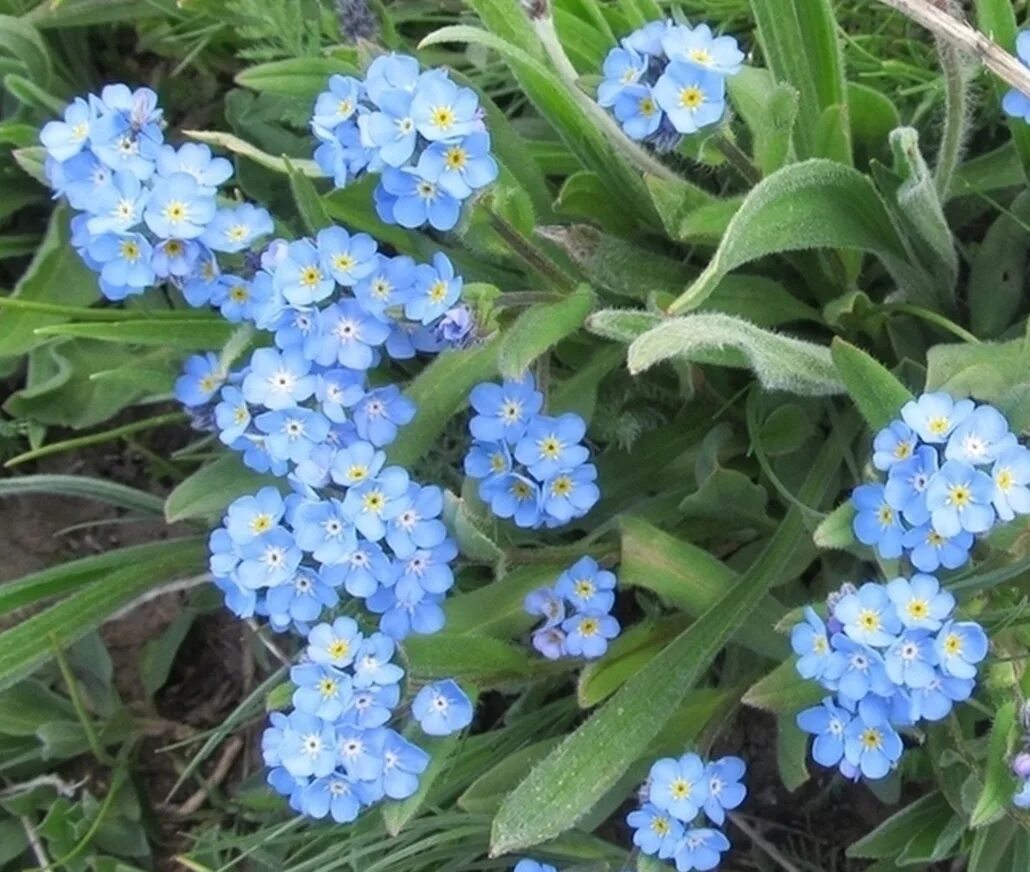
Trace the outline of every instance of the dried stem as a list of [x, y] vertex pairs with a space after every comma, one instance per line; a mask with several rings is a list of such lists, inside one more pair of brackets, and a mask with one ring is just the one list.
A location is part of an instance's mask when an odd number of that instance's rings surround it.
[[1030, 68], [967, 23], [938, 8], [927, 0], [879, 0], [884, 4], [898, 11], [929, 30], [940, 39], [970, 54], [996, 75], [1014, 88], [1030, 97]]

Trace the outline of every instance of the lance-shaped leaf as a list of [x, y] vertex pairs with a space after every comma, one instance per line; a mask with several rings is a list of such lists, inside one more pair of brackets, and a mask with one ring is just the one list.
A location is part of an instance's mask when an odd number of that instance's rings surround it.
[[588, 286], [580, 285], [574, 293], [556, 302], [534, 306], [522, 313], [511, 328], [503, 335], [498, 354], [499, 369], [505, 378], [515, 378], [521, 375], [534, 360], [560, 341], [578, 330], [593, 307], [594, 295]]
[[878, 430], [886, 426], [900, 414], [901, 407], [913, 397], [912, 393], [881, 364], [865, 352], [841, 339], [835, 338], [831, 345], [832, 360], [852, 399], [872, 430]]
[[753, 369], [762, 386], [770, 390], [783, 390], [802, 395], [826, 395], [842, 393], [845, 388], [836, 371], [827, 348], [756, 327], [739, 318], [714, 313], [693, 315], [665, 320], [633, 341], [627, 354], [630, 372], [639, 373], [660, 362], [675, 358], [692, 362]]

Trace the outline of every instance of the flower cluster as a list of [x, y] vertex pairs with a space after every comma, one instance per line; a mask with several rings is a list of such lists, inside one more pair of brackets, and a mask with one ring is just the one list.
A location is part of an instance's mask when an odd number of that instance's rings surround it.
[[428, 224], [437, 230], [449, 230], [458, 223], [463, 201], [498, 178], [498, 166], [491, 154], [491, 144], [477, 95], [469, 88], [457, 86], [441, 68], [421, 71], [417, 58], [390, 53], [373, 60], [363, 80], [341, 75], [332, 76], [325, 91], [316, 100], [310, 127], [320, 143], [313, 156], [322, 170], [341, 188], [365, 172], [381, 174], [373, 198], [382, 221], [412, 229]]
[[897, 729], [944, 718], [956, 703], [968, 699], [974, 690], [978, 666], [988, 652], [988, 640], [980, 624], [954, 619], [955, 600], [932, 576], [919, 574], [910, 579], [899, 577], [884, 585], [870, 582], [857, 589], [849, 585], [830, 598], [830, 618], [825, 623], [811, 607], [805, 610], [805, 620], [792, 630], [792, 647], [799, 656], [795, 667], [803, 678], [817, 682], [834, 695], [798, 715], [797, 722], [802, 730], [816, 737], [811, 751], [816, 762], [827, 767], [837, 766], [847, 778], [883, 779], [899, 761], [904, 748]]
[[[262, 266], [250, 282], [239, 282], [240, 316], [273, 333], [274, 346], [255, 350], [247, 366], [231, 375], [222, 374], [213, 355], [194, 357], [177, 386], [176, 396], [195, 411], [208, 405], [221, 441], [243, 454], [245, 464], [257, 471], [282, 475], [292, 472], [304, 484], [320, 488], [332, 480], [341, 485], [353, 483], [341, 466], [340, 454], [357, 450], [367, 456], [396, 439], [398, 428], [411, 421], [416, 407], [393, 385], [368, 386], [368, 372], [386, 358], [405, 359], [464, 343], [472, 327], [472, 316], [460, 300], [463, 283], [446, 256], [439, 252], [431, 264], [417, 264], [407, 256], [384, 256], [370, 236], [333, 226], [320, 231], [316, 238], [274, 242], [261, 257]], [[203, 304], [198, 291], [193, 303]]]
[[444, 626], [443, 600], [455, 579], [450, 565], [458, 553], [440, 517], [444, 498], [439, 487], [417, 485], [400, 466], [384, 466], [385, 457], [364, 442], [348, 448], [344, 468], [355, 478], [341, 496], [301, 485], [284, 499], [273, 486], [234, 501], [210, 539], [210, 565], [216, 583], [224, 593], [227, 606], [240, 617], [265, 616], [277, 632], [293, 627], [302, 632], [327, 609], [338, 605], [340, 589], [363, 602], [368, 611], [379, 615], [380, 631], [397, 641], [413, 633], [432, 634]]
[[[1030, 96], [1012, 88], [1003, 96], [1002, 107], [1003, 111], [1011, 117], [1018, 118], [1030, 123]], [[1030, 30], [1024, 30], [1017, 36], [1016, 47], [1017, 54], [1024, 65], [1030, 66]]]
[[856, 488], [851, 496], [856, 512], [852, 527], [860, 542], [874, 546], [883, 558], [909, 557], [915, 568], [923, 572], [957, 568], [967, 562], [976, 535], [987, 533], [996, 523], [1012, 520], [1017, 514], [1030, 514], [1030, 451], [1018, 443], [1003, 414], [992, 406], [967, 399], [956, 400], [944, 393], [929, 393], [904, 404], [900, 417], [877, 434], [874, 441], [873, 466], [887, 474], [885, 483], [865, 484]]
[[590, 451], [582, 442], [586, 432], [585, 420], [571, 412], [554, 418], [541, 414], [543, 396], [536, 388], [532, 378], [528, 374], [519, 380], [506, 380], [503, 384], [483, 383], [475, 387], [469, 397], [475, 413], [468, 426], [474, 440], [464, 464], [466, 475], [479, 480], [479, 495], [497, 517], [512, 519], [521, 528], [559, 527], [586, 514], [600, 498], [596, 467], [590, 462]]
[[705, 23], [695, 27], [664, 21], [654, 21], [635, 31], [609, 52], [603, 64], [603, 80], [598, 87], [597, 100], [600, 106], [610, 109], [626, 134], [634, 140], [649, 142], [663, 152], [674, 149], [683, 135], [694, 133], [721, 120], [725, 110], [725, 79], [740, 71], [744, 57], [735, 39], [728, 36], [715, 36]]
[[99, 277], [99, 289], [109, 300], [121, 300], [165, 281], [185, 291], [196, 281], [218, 287], [211, 301], [232, 311], [231, 295], [238, 278], [222, 275], [217, 255], [234, 256], [242, 263], [242, 254], [274, 229], [269, 212], [249, 204], [219, 208], [216, 201], [217, 189], [231, 177], [234, 168], [227, 159], [213, 156], [207, 145], [188, 143], [177, 148], [164, 143], [162, 111], [152, 90], [118, 84], [105, 87], [99, 97], [76, 98], [66, 109], [62, 120], [49, 121], [39, 135], [47, 154], [45, 169], [50, 186], [78, 212], [72, 223], [71, 242], [84, 261]]
[[653, 764], [647, 781], [641, 791], [641, 807], [628, 815], [627, 821], [634, 830], [633, 842], [644, 854], [673, 861], [678, 872], [716, 869], [721, 859], [721, 855], [730, 849], [730, 842], [719, 828], [725, 823], [726, 812], [736, 808], [744, 801], [747, 790], [741, 782], [746, 770], [744, 760], [732, 756], [706, 763], [696, 754], [689, 753], [677, 758], [663, 758]]
[[[316, 820], [328, 817], [339, 823], [352, 822], [361, 812], [387, 798], [401, 801], [418, 790], [419, 776], [428, 766], [430, 755], [389, 726], [399, 708], [404, 670], [393, 662], [395, 641], [379, 632], [364, 637], [353, 619], [343, 617], [311, 628], [304, 660], [292, 668], [290, 676], [294, 686], [292, 711], [273, 713], [262, 740], [263, 759], [269, 768], [268, 782], [277, 792], [288, 797], [291, 808]], [[472, 719], [472, 703], [453, 681], [445, 681], [421, 687], [410, 707], [423, 732], [432, 736], [448, 735], [469, 726]]]
[[539, 589], [527, 595], [524, 605], [526, 613], [543, 618], [544, 623], [533, 632], [532, 641], [534, 648], [550, 661], [566, 656], [572, 656], [596, 659], [604, 654], [611, 640], [620, 634], [620, 625], [616, 618], [610, 614], [615, 602], [616, 577], [612, 572], [601, 569], [596, 561], [589, 557], [583, 557], [562, 574], [553, 587]]

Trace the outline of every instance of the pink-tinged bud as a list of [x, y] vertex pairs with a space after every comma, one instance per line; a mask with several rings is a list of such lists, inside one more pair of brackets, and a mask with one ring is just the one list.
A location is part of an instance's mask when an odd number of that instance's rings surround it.
[[1024, 779], [1030, 778], [1030, 753], [1022, 752], [1015, 757], [1012, 763], [1012, 771], [1018, 777]]

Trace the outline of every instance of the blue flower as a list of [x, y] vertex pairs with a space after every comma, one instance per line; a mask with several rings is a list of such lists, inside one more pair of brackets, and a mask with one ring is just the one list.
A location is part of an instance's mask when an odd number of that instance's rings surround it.
[[469, 429], [475, 439], [485, 442], [506, 442], [510, 445], [515, 445], [525, 432], [530, 422], [543, 406], [543, 395], [537, 391], [531, 376], [527, 375], [518, 380], [505, 380], [502, 385], [482, 382], [470, 392], [470, 403], [477, 414], [470, 420]]
[[329, 816], [337, 823], [350, 823], [357, 819], [362, 807], [359, 786], [349, 778], [338, 772], [334, 772], [329, 775], [315, 780], [301, 790], [300, 806], [303, 814], [319, 820]]
[[128, 173], [115, 172], [107, 183], [97, 190], [86, 207], [91, 216], [86, 223], [90, 234], [97, 235], [108, 232], [122, 234], [137, 226], [144, 217], [145, 210], [153, 193], [143, 186], [138, 178]]
[[356, 622], [351, 618], [343, 616], [336, 619], [331, 623], [321, 623], [312, 628], [307, 637], [308, 645], [306, 649], [307, 656], [314, 663], [343, 669], [353, 663], [363, 639]]
[[220, 395], [220, 401], [215, 408], [215, 416], [216, 424], [219, 430], [219, 438], [224, 444], [231, 445], [247, 431], [251, 421], [251, 414], [248, 406], [241, 392], [236, 387], [224, 386]]
[[327, 776], [334, 770], [336, 763], [336, 740], [334, 726], [326, 720], [313, 715], [297, 711], [288, 716], [278, 753], [284, 767], [295, 777], [311, 776], [320, 777]]
[[[409, 488], [406, 503], [401, 511], [388, 520], [386, 536], [387, 543], [398, 558], [407, 558], [419, 552], [419, 549], [436, 549], [446, 539], [447, 529], [439, 518], [443, 510], [443, 493], [439, 487], [413, 484]], [[423, 562], [420, 566], [420, 573], [432, 572], [432, 563], [425, 563], [429, 555], [422, 555]]]
[[312, 123], [327, 130], [333, 130], [339, 125], [353, 118], [359, 109], [360, 102], [365, 94], [362, 83], [353, 77], [334, 74], [329, 79], [328, 90], [319, 94], [316, 100]]
[[318, 350], [314, 360], [323, 366], [341, 365], [354, 370], [366, 370], [375, 365], [377, 359], [375, 349], [383, 343], [389, 334], [389, 327], [366, 312], [355, 299], [342, 299], [323, 310]]
[[393, 716], [393, 711], [400, 702], [400, 689], [397, 683], [383, 686], [375, 685], [362, 690], [355, 690], [351, 708], [345, 713], [344, 722], [354, 724], [365, 729], [370, 729], [382, 726], [389, 722]]
[[386, 736], [378, 730], [366, 730], [353, 725], [337, 726], [337, 748], [339, 761], [347, 775], [357, 781], [365, 782], [374, 781], [382, 775], [384, 762], [382, 756], [382, 744]]
[[956, 461], [975, 466], [994, 462], [1001, 452], [1016, 445], [1016, 438], [1010, 431], [1006, 417], [992, 406], [984, 405], [978, 407], [957, 426], [949, 438], [945, 450], [947, 460]]
[[886, 646], [891, 644], [901, 629], [901, 622], [885, 588], [881, 585], [870, 582], [863, 585], [857, 592], [843, 597], [834, 607], [834, 616], [841, 622], [848, 637], [864, 645]]
[[454, 574], [450, 565], [457, 556], [457, 547], [453, 541], [445, 538], [434, 548], [415, 551], [394, 563], [394, 575], [397, 582], [410, 579], [428, 594], [444, 594], [454, 585]]
[[1024, 809], [1030, 809], [1030, 778], [1023, 780], [1012, 801], [1017, 808]]
[[653, 91], [655, 99], [678, 133], [689, 134], [721, 120], [725, 109], [725, 77], [721, 74], [689, 62], [671, 61], [657, 81]]
[[193, 239], [201, 236], [217, 210], [213, 192], [199, 184], [194, 177], [186, 173], [175, 173], [171, 176], [158, 178], [153, 185], [143, 216], [148, 227], [159, 237], [165, 239]]
[[970, 399], [955, 401], [945, 392], [922, 394], [918, 399], [906, 402], [901, 411], [903, 420], [919, 437], [922, 441], [930, 443], [945, 443], [957, 425], [964, 421], [974, 409], [974, 404]]
[[468, 347], [475, 342], [477, 329], [476, 318], [470, 307], [463, 303], [459, 303], [447, 310], [435, 326], [434, 333], [439, 340], [447, 345], [463, 348]]
[[93, 107], [83, 98], [77, 98], [65, 108], [62, 121], [49, 121], [40, 131], [40, 140], [50, 156], [57, 161], [66, 161], [80, 153], [87, 144], [91, 125], [94, 118]]
[[357, 547], [356, 531], [345, 515], [341, 501], [331, 498], [317, 501], [304, 501], [294, 512], [292, 521], [297, 544], [305, 551], [311, 553], [313, 558], [321, 563], [335, 564], [340, 562]]
[[414, 57], [390, 53], [376, 58], [367, 69], [365, 79], [365, 89], [370, 99], [377, 104], [383, 95], [391, 90], [414, 91], [419, 79], [419, 63]]
[[855, 488], [851, 498], [857, 512], [852, 524], [854, 533], [860, 542], [876, 547], [881, 556], [888, 558], [896, 558], [902, 554], [902, 537], [905, 531], [898, 513], [886, 500], [884, 485], [877, 484], [865, 484]]
[[365, 395], [365, 377], [362, 373], [344, 369], [334, 369], [319, 372], [315, 394], [323, 414], [334, 423], [341, 424], [347, 421], [345, 409], [355, 406]]
[[620, 93], [613, 106], [613, 113], [627, 135], [634, 140], [643, 140], [655, 133], [660, 126], [665, 116], [659, 107], [653, 89], [647, 84], [638, 84], [626, 88]]
[[380, 254], [376, 258], [376, 267], [371, 273], [355, 285], [354, 295], [364, 308], [371, 314], [382, 316], [388, 308], [405, 305], [414, 286], [416, 264], [413, 259], [404, 255], [392, 257]]
[[419, 133], [431, 142], [442, 140], [448, 141], [467, 136], [481, 128], [478, 97], [472, 89], [458, 86], [445, 76], [429, 75], [421, 77], [411, 102], [411, 114]]
[[982, 627], [974, 622], [962, 622], [948, 621], [939, 631], [935, 643], [941, 671], [944, 675], [962, 679], [971, 679], [977, 675], [977, 665], [987, 656], [989, 643]]
[[297, 306], [307, 306], [325, 299], [332, 294], [335, 286], [333, 278], [323, 266], [319, 251], [311, 240], [303, 239], [289, 244], [286, 249], [286, 256], [277, 266], [274, 273], [274, 282], [277, 289], [290, 304]]
[[445, 736], [462, 730], [471, 723], [473, 715], [473, 707], [468, 697], [454, 681], [446, 680], [424, 686], [418, 693], [412, 703], [412, 712], [424, 733], [433, 736]]
[[954, 569], [966, 564], [973, 541], [973, 534], [962, 530], [953, 537], [943, 537], [928, 524], [905, 532], [902, 542], [905, 548], [910, 550], [910, 559], [915, 567], [923, 572], [933, 572], [942, 566], [948, 569]]
[[169, 177], [177, 173], [185, 173], [193, 177], [201, 187], [210, 189], [210, 194], [233, 175], [233, 164], [224, 157], [214, 157], [209, 147], [200, 143], [186, 143], [177, 148], [166, 144], [157, 151], [155, 159], [156, 169], [159, 175]]
[[106, 233], [93, 239], [88, 248], [89, 256], [98, 264], [102, 265], [100, 272], [103, 280], [113, 286], [125, 288], [127, 293], [140, 292], [154, 283], [156, 276], [152, 263], [152, 247], [143, 235], [136, 233], [121, 235]]
[[354, 685], [356, 689], [364, 689], [375, 685], [384, 686], [397, 684], [404, 675], [404, 669], [392, 662], [396, 649], [395, 641], [385, 634], [376, 632], [362, 641], [355, 655], [354, 670]]
[[411, 159], [417, 144], [418, 131], [412, 113], [413, 93], [401, 90], [384, 91], [375, 101], [379, 110], [360, 115], [358, 122], [363, 144], [377, 150], [377, 157], [390, 168], [400, 168]]
[[435, 229], [443, 231], [450, 230], [457, 224], [461, 206], [460, 201], [436, 182], [422, 176], [415, 167], [385, 167], [381, 183], [385, 192], [391, 197], [386, 217], [381, 215], [387, 223], [396, 224], [409, 229], [417, 229], [428, 223]]
[[593, 464], [584, 464], [571, 469], [562, 470], [544, 483], [542, 489], [542, 507], [547, 516], [547, 527], [559, 527], [572, 519], [582, 517], [596, 504], [600, 497], [600, 491], [596, 484], [597, 470]]
[[672, 26], [671, 22], [656, 20], [648, 23], [630, 34], [621, 41], [623, 46], [638, 53], [656, 57], [660, 56], [665, 53], [662, 44], [662, 40], [667, 30]]
[[299, 351], [279, 351], [269, 348], [261, 348], [254, 352], [250, 361], [249, 371], [244, 378], [241, 387], [242, 394], [249, 403], [261, 405], [273, 410], [280, 410], [293, 407], [312, 396], [317, 385], [317, 378], [310, 373], [311, 365]]
[[588, 659], [595, 659], [604, 655], [610, 641], [618, 636], [620, 631], [620, 624], [613, 616], [598, 610], [589, 610], [568, 618], [562, 624], [562, 630], [566, 634], [565, 647], [568, 653], [573, 656], [581, 656]]
[[932, 527], [940, 534], [947, 537], [955, 536], [963, 530], [973, 533], [982, 533], [991, 528], [995, 519], [995, 513], [992, 503], [995, 488], [993, 480], [985, 473], [964, 462], [949, 459], [931, 481], [926, 491], [927, 505], [930, 510]]
[[246, 203], [235, 207], [218, 209], [208, 224], [200, 238], [202, 242], [214, 251], [230, 253], [240, 252], [251, 248], [258, 239], [271, 234], [275, 228], [270, 215], [266, 209]]
[[721, 854], [730, 849], [730, 842], [721, 831], [709, 828], [693, 828], [686, 830], [676, 847], [673, 857], [678, 872], [690, 872], [690, 870], [711, 870], [716, 868], [721, 860]]
[[580, 443], [585, 434], [586, 428], [584, 420], [576, 414], [568, 413], [555, 418], [538, 415], [531, 420], [523, 436], [516, 445], [514, 455], [519, 462], [525, 464], [534, 477], [542, 481], [586, 462], [589, 457], [589, 450]]
[[646, 72], [648, 67], [648, 59], [629, 48], [615, 47], [609, 51], [602, 68], [604, 77], [598, 87], [597, 96], [597, 103], [606, 108], [614, 106], [617, 100], [626, 89], [638, 83]]
[[193, 275], [197, 264], [203, 253], [203, 248], [194, 240], [170, 239], [161, 241], [155, 245], [152, 262], [156, 275], [161, 278], [166, 278], [170, 276], [181, 278]]
[[932, 576], [923, 574], [915, 574], [910, 581], [902, 577], [895, 578], [886, 585], [886, 591], [902, 624], [907, 628], [935, 631], [949, 618], [955, 607], [955, 599], [948, 591], [941, 591], [938, 580]]
[[555, 589], [547, 588], [541, 588], [527, 594], [524, 600], [524, 609], [528, 614], [544, 618], [544, 628], [551, 628], [561, 623], [565, 618], [565, 602]]
[[887, 651], [885, 657], [886, 672], [891, 681], [900, 686], [917, 689], [929, 686], [936, 676], [935, 667], [938, 659], [934, 647], [934, 640], [929, 630], [919, 629], [911, 629], [903, 633], [899, 638]]
[[557, 872], [557, 869], [553, 865], [541, 863], [530, 859], [522, 859], [515, 866], [513, 872]]
[[695, 819], [709, 796], [708, 784], [705, 775], [705, 766], [698, 754], [684, 754], [680, 759], [662, 758], [653, 764], [650, 771], [650, 785], [649, 794], [650, 802], [660, 810], [669, 812], [672, 816], [684, 823], [689, 823]]
[[476, 131], [459, 141], [434, 142], [421, 153], [417, 166], [419, 176], [437, 184], [445, 193], [460, 200], [469, 197], [473, 191], [483, 188], [496, 180], [499, 171], [497, 163], [490, 153], [490, 137], [485, 131]]
[[236, 573], [236, 578], [242, 586], [251, 590], [282, 585], [292, 577], [299, 566], [302, 554], [290, 532], [282, 526], [276, 526], [240, 547], [239, 552], [242, 559]]
[[331, 473], [334, 482], [347, 488], [364, 483], [376, 477], [385, 465], [386, 455], [367, 442], [355, 441], [340, 449], [334, 458]]
[[344, 187], [370, 165], [375, 156], [375, 151], [366, 145], [359, 125], [355, 119], [337, 126], [331, 131], [312, 123], [312, 131], [319, 142], [313, 156], [317, 165], [326, 175], [331, 176], [336, 187]]
[[382, 587], [365, 601], [369, 610], [380, 615], [380, 630], [396, 640], [402, 640], [412, 633], [427, 635], [438, 632], [444, 626], [445, 618], [441, 605], [444, 596], [428, 593], [415, 578], [403, 577], [392, 587]]
[[899, 461], [891, 466], [884, 492], [886, 502], [893, 508], [901, 512], [908, 523], [917, 526], [925, 524], [930, 520], [930, 514], [926, 501], [926, 489], [938, 469], [938, 451], [931, 446], [920, 446], [909, 459]]
[[273, 458], [291, 461], [295, 463], [305, 459], [316, 445], [324, 441], [329, 432], [330, 422], [318, 412], [300, 407], [266, 412], [255, 416], [254, 422], [260, 432], [265, 433], [265, 447]]
[[270, 625], [277, 631], [282, 632], [292, 627], [302, 633], [307, 632], [310, 622], [317, 620], [325, 609], [338, 605], [339, 598], [335, 591], [327, 584], [320, 573], [308, 568], [300, 567], [288, 581], [275, 584], [267, 593], [266, 606]]
[[725, 819], [725, 812], [739, 807], [746, 797], [747, 791], [745, 786], [740, 782], [746, 771], [746, 766], [743, 760], [733, 755], [709, 763], [706, 768], [706, 775], [709, 786], [709, 796], [703, 807], [704, 814], [715, 824], [722, 825]]
[[350, 234], [342, 228], [333, 226], [319, 231], [317, 238], [317, 246], [324, 271], [332, 275], [336, 282], [345, 287], [353, 287], [357, 282], [373, 273], [378, 265], [378, 246], [371, 236], [363, 233]]
[[364, 537], [373, 542], [381, 540], [386, 534], [386, 521], [394, 517], [406, 508], [410, 481], [407, 473], [402, 467], [392, 466], [382, 469], [376, 477], [349, 488], [343, 502], [344, 511]]
[[416, 405], [401, 393], [397, 385], [389, 385], [367, 393], [355, 406], [352, 417], [359, 437], [378, 447], [392, 443], [395, 439], [399, 428], [409, 423], [416, 413]]
[[555, 586], [555, 593], [567, 599], [577, 611], [591, 611], [610, 612], [615, 600], [614, 590], [616, 583], [616, 576], [610, 571], [602, 570], [595, 560], [588, 556], [582, 558], [575, 563], [560, 576]]
[[[1003, 96], [1002, 109], [1007, 115], [1030, 122], [1030, 96], [1024, 94], [1016, 89], [1011, 89]], [[1016, 46], [1017, 54], [1024, 65], [1030, 65], [1030, 31], [1024, 30], [1017, 35]]]
[[845, 758], [850, 765], [857, 768], [864, 777], [875, 780], [885, 777], [901, 757], [903, 746], [901, 738], [889, 722], [885, 705], [861, 706], [856, 717], [848, 726], [845, 732]]
[[797, 715], [796, 720], [798, 727], [803, 731], [816, 737], [813, 743], [812, 752], [813, 759], [822, 766], [829, 767], [835, 766], [843, 759], [845, 735], [854, 718], [853, 713], [835, 704], [832, 697], [826, 697], [821, 705], [804, 710]]
[[391, 799], [399, 800], [409, 797], [417, 791], [419, 782], [418, 775], [424, 772], [430, 761], [429, 755], [420, 748], [408, 741], [392, 730], [387, 730], [383, 750], [384, 769], [383, 774], [383, 787], [385, 795]]
[[548, 660], [557, 660], [569, 655], [566, 645], [566, 634], [559, 626], [543, 626], [532, 633], [531, 641], [533, 648]]
[[694, 28], [684, 25], [675, 25], [667, 28], [661, 40], [661, 46], [670, 60], [688, 62], [724, 75], [734, 75], [741, 70], [744, 55], [734, 37], [724, 36], [715, 37], [707, 24], [701, 24]]
[[200, 406], [210, 401], [226, 380], [226, 375], [216, 355], [209, 352], [205, 354], [193, 355], [187, 359], [183, 375], [177, 379], [174, 388], [174, 395], [178, 401], [187, 406]]
[[225, 527], [233, 542], [238, 545], [244, 545], [257, 539], [277, 526], [283, 518], [285, 511], [285, 504], [278, 490], [270, 486], [261, 489], [255, 494], [238, 498], [229, 505], [225, 519]]
[[860, 701], [871, 693], [882, 696], [890, 696], [894, 691], [894, 687], [887, 675], [883, 658], [877, 650], [837, 633], [831, 640], [835, 655], [824, 674], [823, 684], [831, 689], [837, 689], [842, 701]]
[[297, 710], [331, 721], [338, 720], [351, 700], [351, 680], [349, 676], [331, 667], [313, 663], [304, 663], [292, 667], [290, 671], [290, 679], [296, 686], [293, 696], [293, 704]]
[[536, 528], [542, 521], [542, 497], [540, 485], [521, 475], [511, 473], [487, 483], [480, 487], [481, 496], [488, 501], [493, 514], [504, 519], [512, 519], [520, 528]]
[[627, 816], [627, 823], [634, 829], [633, 842], [645, 855], [667, 858], [671, 857], [684, 831], [683, 824], [651, 803], [647, 803]]
[[822, 620], [812, 608], [805, 607], [805, 621], [794, 626], [791, 635], [792, 650], [798, 655], [796, 666], [798, 672], [804, 679], [817, 680], [822, 678], [831, 662], [833, 655], [826, 626]]
[[932, 721], [940, 721], [948, 715], [956, 702], [965, 701], [971, 696], [975, 686], [975, 680], [950, 677], [938, 674], [926, 687], [913, 690], [911, 694], [909, 715], [914, 722], [921, 719]]
[[1010, 521], [1018, 514], [1030, 514], [1030, 451], [1021, 445], [1017, 445], [1000, 452], [995, 460], [991, 473], [995, 487], [993, 503], [999, 518], [1004, 521]]

